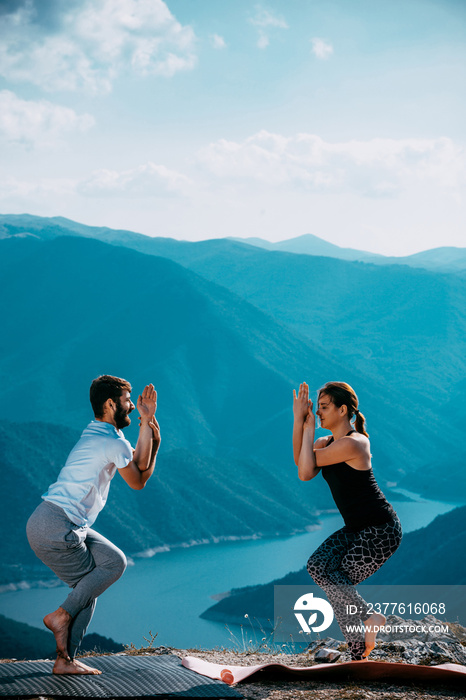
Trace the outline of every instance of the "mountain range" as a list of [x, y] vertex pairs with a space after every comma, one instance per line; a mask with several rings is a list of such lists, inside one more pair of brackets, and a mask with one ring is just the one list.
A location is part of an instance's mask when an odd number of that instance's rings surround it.
[[[288, 252], [353, 261], [368, 262], [380, 265], [392, 265], [397, 264], [449, 272], [466, 271], [466, 247], [445, 246], [427, 250], [407, 256], [388, 256], [336, 245], [310, 233], [275, 243], [259, 237], [220, 239], [248, 245], [271, 251]], [[23, 214], [21, 215], [0, 215], [0, 239], [12, 236], [28, 236], [46, 239], [62, 236], [76, 235], [95, 238], [116, 245], [124, 245], [149, 254], [162, 255], [161, 249], [167, 251], [192, 247], [190, 243], [162, 237], [150, 237], [130, 231], [87, 226], [62, 217], [41, 217]]]
[[[464, 311], [466, 294], [466, 276], [458, 272], [450, 274], [437, 270], [414, 269], [405, 265], [378, 265], [342, 259], [329, 253], [339, 247], [311, 236], [317, 255], [289, 253], [284, 250], [274, 252], [229, 239], [217, 239], [193, 243], [164, 238], [152, 238], [131, 232], [88, 227], [59, 217], [48, 219], [24, 215], [0, 217], [0, 231], [4, 243], [9, 239], [26, 236], [31, 241], [49, 241], [62, 236], [80, 236], [134, 249], [147, 254], [168, 258], [195, 272], [201, 277], [228, 289], [290, 328], [345, 366], [355, 367], [361, 373], [397, 392], [408, 391], [425, 399], [423, 409], [434, 419], [439, 402], [447, 399], [454, 386], [466, 376], [466, 320]], [[441, 258], [438, 249], [418, 254], [434, 261]], [[466, 249], [456, 249], [458, 260], [466, 257]]]
[[[85, 226], [63, 219], [26, 216], [0, 216], [0, 285], [3, 304], [0, 363], [3, 397], [0, 407], [1, 505], [13, 526], [0, 573], [3, 582], [44, 576], [24, 539], [24, 523], [44, 490], [55, 477], [80, 432], [91, 418], [87, 389], [93, 377], [106, 372], [129, 378], [137, 394], [148, 381], [157, 387], [162, 440], [157, 474], [142, 493], [133, 493], [115, 478], [107, 507], [99, 517], [98, 528], [130, 553], [165, 545], [301, 531], [315, 524], [318, 512], [334, 506], [324, 485], [299, 483], [291, 455], [291, 390], [305, 379], [314, 390], [330, 379], [344, 379], [356, 387], [368, 423], [377, 478], [386, 492], [397, 484], [428, 496], [464, 502], [465, 485], [463, 428], [466, 412], [462, 398], [466, 365], [465, 276], [460, 274], [365, 262], [266, 249], [227, 239], [191, 243]], [[135, 424], [126, 431], [133, 444], [138, 434]]]

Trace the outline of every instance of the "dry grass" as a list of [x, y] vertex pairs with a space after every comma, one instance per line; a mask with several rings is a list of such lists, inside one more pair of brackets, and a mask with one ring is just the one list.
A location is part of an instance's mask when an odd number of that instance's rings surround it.
[[461, 644], [466, 647], [466, 630], [463, 626], [457, 623], [446, 622], [450, 630]]

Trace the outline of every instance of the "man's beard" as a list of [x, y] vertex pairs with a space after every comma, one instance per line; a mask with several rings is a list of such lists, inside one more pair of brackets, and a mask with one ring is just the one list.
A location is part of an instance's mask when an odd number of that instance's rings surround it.
[[118, 429], [122, 429], [130, 425], [131, 421], [127, 412], [123, 409], [118, 402], [114, 416], [114, 420]]

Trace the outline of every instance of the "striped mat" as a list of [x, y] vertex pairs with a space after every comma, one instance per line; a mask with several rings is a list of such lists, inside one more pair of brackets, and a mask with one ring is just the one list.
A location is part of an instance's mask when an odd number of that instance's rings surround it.
[[0, 697], [21, 697], [25, 698], [43, 696], [54, 697], [121, 698], [148, 697], [241, 698], [242, 695], [221, 681], [205, 677], [183, 667], [179, 658], [173, 655], [149, 656], [111, 655], [113, 656], [87, 657], [85, 663], [102, 671], [102, 675], [92, 676], [58, 676], [52, 674], [53, 661], [28, 661], [0, 663]]

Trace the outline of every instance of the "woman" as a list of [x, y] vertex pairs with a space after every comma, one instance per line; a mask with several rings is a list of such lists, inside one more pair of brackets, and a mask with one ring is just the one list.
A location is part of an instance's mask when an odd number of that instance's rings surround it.
[[[315, 417], [307, 383], [301, 383], [297, 396], [293, 389], [294, 401], [293, 453], [300, 480], [306, 481], [314, 478], [320, 471], [329, 485], [335, 502], [345, 522], [345, 526], [327, 538], [310, 557], [307, 568], [313, 579], [325, 592], [348, 645], [352, 660], [363, 660], [375, 646], [376, 630], [386, 622], [384, 615], [369, 612], [369, 608], [354, 586], [372, 575], [398, 548], [402, 535], [399, 519], [378, 486], [372, 472], [370, 446], [364, 417], [358, 408], [358, 399], [353, 389], [344, 382], [329, 382], [319, 390], [317, 411], [322, 427], [330, 431], [333, 435], [319, 438], [314, 443]], [[357, 610], [356, 616], [349, 614], [349, 610]], [[366, 633], [362, 632], [361, 620], [364, 624]]]

